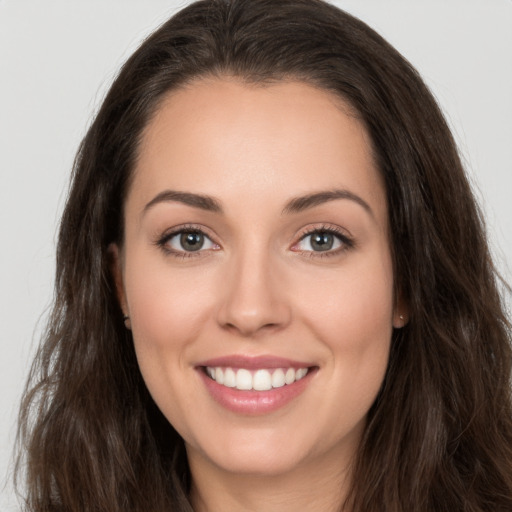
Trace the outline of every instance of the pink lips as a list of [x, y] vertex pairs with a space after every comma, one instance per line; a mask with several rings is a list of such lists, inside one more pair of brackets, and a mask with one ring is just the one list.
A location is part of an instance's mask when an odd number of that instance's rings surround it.
[[[235, 413], [249, 415], [259, 415], [271, 413], [283, 407], [301, 394], [308, 386], [314, 373], [316, 373], [317, 367], [309, 363], [271, 356], [265, 356], [251, 357], [235, 355], [211, 359], [200, 363], [196, 367], [202, 380], [213, 399], [223, 407]], [[296, 369], [309, 368], [307, 375], [301, 379], [283, 386], [263, 391], [247, 390], [241, 390], [220, 384], [206, 374], [206, 367], [241, 368], [249, 370], [265, 369], [292, 368]]]
[[294, 368], [311, 367], [311, 363], [294, 361], [289, 359], [272, 356], [255, 356], [251, 357], [236, 355], [210, 359], [200, 363], [196, 366], [208, 367], [231, 367], [252, 369], [265, 368], [269, 369], [276, 368], [285, 368], [290, 367]]

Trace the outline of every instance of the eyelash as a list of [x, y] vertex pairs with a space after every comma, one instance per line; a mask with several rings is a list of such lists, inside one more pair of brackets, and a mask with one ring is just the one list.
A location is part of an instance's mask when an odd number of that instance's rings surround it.
[[206, 251], [203, 248], [196, 251], [180, 251], [169, 248], [168, 245], [169, 241], [178, 235], [185, 234], [201, 234], [213, 244], [218, 247], [217, 243], [213, 241], [211, 237], [205, 232], [204, 228], [193, 225], [183, 225], [172, 229], [172, 230], [163, 234], [155, 243], [165, 254], [174, 257], [183, 259], [204, 256]]
[[[300, 236], [299, 241], [292, 246], [292, 250], [301, 253], [313, 258], [322, 258], [336, 256], [355, 247], [355, 241], [345, 233], [335, 226], [324, 225], [319, 227], [313, 227], [309, 229]], [[204, 256], [206, 252], [212, 249], [200, 249], [196, 251], [176, 250], [168, 248], [168, 242], [178, 235], [187, 234], [201, 234], [218, 248], [220, 246], [205, 232], [204, 228], [194, 225], [179, 226], [164, 234], [156, 240], [155, 244], [167, 255], [182, 259], [198, 257]], [[320, 233], [334, 236], [342, 246], [334, 250], [318, 251], [293, 249], [309, 236]]]
[[312, 227], [302, 234], [298, 242], [294, 246], [294, 247], [311, 235], [321, 233], [331, 235], [335, 237], [340, 242], [341, 246], [335, 250], [317, 251], [304, 251], [297, 249], [296, 251], [308, 255], [308, 257], [317, 258], [321, 258], [337, 256], [355, 247], [355, 241], [340, 229], [337, 227], [329, 225], [324, 225], [319, 227]]

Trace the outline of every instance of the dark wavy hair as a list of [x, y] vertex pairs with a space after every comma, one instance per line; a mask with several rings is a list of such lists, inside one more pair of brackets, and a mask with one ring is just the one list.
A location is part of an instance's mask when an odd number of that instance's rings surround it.
[[32, 512], [78, 512], [191, 511], [187, 497], [190, 477], [182, 440], [153, 403], [139, 372], [130, 331], [125, 330], [110, 271], [109, 244], [123, 241], [123, 208], [142, 133], [168, 92], [199, 78], [231, 76], [252, 85], [297, 80], [334, 93], [350, 104], [369, 132], [376, 163], [386, 186], [396, 288], [408, 304], [410, 320], [405, 328], [394, 331], [388, 369], [380, 393], [370, 410], [354, 471], [347, 507], [355, 512], [384, 511], [511, 512], [512, 504], [511, 330], [499, 291], [499, 280], [489, 255], [482, 221], [451, 134], [437, 104], [413, 67], [391, 46], [363, 22], [320, 0], [201, 0], [183, 9], [152, 34], [123, 66], [79, 148], [59, 233], [54, 307], [31, 374], [20, 413], [18, 480], [25, 478], [25, 509]]

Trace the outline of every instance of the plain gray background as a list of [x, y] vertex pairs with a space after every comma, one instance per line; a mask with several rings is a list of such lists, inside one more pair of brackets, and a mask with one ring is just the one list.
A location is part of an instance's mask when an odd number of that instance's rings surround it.
[[[9, 478], [10, 459], [18, 404], [31, 359], [52, 297], [55, 237], [58, 220], [65, 198], [69, 173], [76, 148], [117, 69], [146, 35], [187, 1], [139, 0], [0, 0], [0, 225], [1, 229], [0, 274], [0, 328], [2, 353], [0, 359], [0, 483]], [[334, 3], [361, 18], [375, 28], [394, 45], [418, 68], [438, 99], [453, 129], [477, 195], [487, 219], [491, 244], [499, 268], [508, 281], [512, 281], [512, 24], [512, 0], [339, 0]], [[0, 511], [17, 510], [9, 483], [0, 490]]]

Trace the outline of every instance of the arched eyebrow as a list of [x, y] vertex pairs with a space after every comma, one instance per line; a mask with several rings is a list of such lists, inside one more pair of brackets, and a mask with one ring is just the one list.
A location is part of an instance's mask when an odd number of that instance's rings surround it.
[[189, 206], [216, 213], [222, 213], [222, 208], [219, 201], [209, 196], [186, 192], [166, 190], [157, 195], [144, 206], [143, 215], [152, 207], [159, 203], [168, 202], [178, 202]]
[[[330, 201], [344, 199], [354, 201], [362, 207], [374, 218], [373, 212], [368, 203], [359, 196], [345, 189], [334, 189], [336, 190], [321, 191], [294, 198], [289, 201], [282, 210], [282, 215], [289, 214], [298, 213]], [[210, 196], [194, 193], [170, 190], [165, 190], [158, 194], [144, 206], [143, 214], [157, 204], [165, 202], [178, 202], [196, 208], [211, 212], [223, 214], [223, 210], [220, 201]]]
[[368, 203], [359, 196], [345, 189], [334, 189], [336, 190], [321, 191], [291, 199], [284, 208], [282, 214], [298, 213], [308, 209], [333, 200], [344, 199], [350, 200], [355, 202], [365, 209], [370, 216], [375, 217], [372, 210]]

